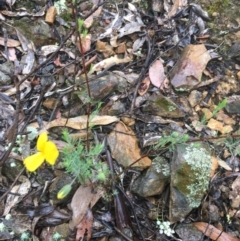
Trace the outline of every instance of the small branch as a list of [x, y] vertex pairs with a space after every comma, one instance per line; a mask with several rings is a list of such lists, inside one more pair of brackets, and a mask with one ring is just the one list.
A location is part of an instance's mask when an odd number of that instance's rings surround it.
[[141, 84], [141, 82], [144, 76], [147, 71], [147, 67], [148, 67], [150, 61], [151, 51], [151, 47], [152, 45], [148, 36], [146, 32], [147, 39], [147, 43], [148, 49], [147, 56], [144, 63], [140, 74], [137, 80], [137, 85], [135, 89], [133, 98], [130, 110], [130, 115], [131, 115], [134, 109], [136, 101], [136, 97], [137, 97], [138, 90]]

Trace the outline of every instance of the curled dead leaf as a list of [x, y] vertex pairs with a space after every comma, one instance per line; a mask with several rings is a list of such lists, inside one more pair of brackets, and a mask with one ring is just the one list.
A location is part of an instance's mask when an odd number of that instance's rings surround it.
[[150, 81], [149, 77], [146, 77], [142, 82], [138, 90], [138, 94], [141, 96], [145, 94], [148, 90], [150, 85]]
[[89, 51], [91, 48], [91, 41], [92, 37], [91, 34], [87, 34], [86, 36], [81, 35], [82, 50], [81, 48], [79, 40], [78, 40], [76, 44], [77, 44], [78, 49], [81, 53], [85, 53]]
[[223, 231], [218, 229], [212, 225], [207, 223], [201, 222], [195, 222], [197, 223], [193, 223], [195, 227], [199, 230], [206, 236], [213, 240], [224, 241], [240, 241], [238, 238], [236, 238], [229, 234]]

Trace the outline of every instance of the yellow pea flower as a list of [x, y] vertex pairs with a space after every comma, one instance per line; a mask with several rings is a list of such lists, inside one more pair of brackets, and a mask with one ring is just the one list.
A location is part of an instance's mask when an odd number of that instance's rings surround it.
[[39, 168], [44, 161], [45, 159], [50, 165], [54, 165], [59, 155], [59, 152], [56, 146], [52, 141], [48, 141], [48, 136], [46, 132], [43, 132], [39, 137], [37, 141], [37, 150], [40, 151], [28, 157], [24, 160], [24, 164], [26, 168], [29, 172], [33, 172], [38, 168]]

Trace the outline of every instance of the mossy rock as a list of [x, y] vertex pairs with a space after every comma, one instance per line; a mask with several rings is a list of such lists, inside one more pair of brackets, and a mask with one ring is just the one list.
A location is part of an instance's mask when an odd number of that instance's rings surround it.
[[180, 118], [185, 116], [185, 114], [171, 99], [164, 96], [159, 93], [158, 94], [154, 94], [151, 96], [150, 97], [147, 102], [144, 106], [143, 108], [143, 112], [164, 117], [175, 118]]
[[181, 144], [177, 145], [174, 151], [173, 158], [171, 165], [171, 182], [170, 189], [171, 187], [170, 204], [170, 218], [172, 222], [179, 221], [183, 218], [194, 208], [198, 207], [201, 203], [202, 198], [207, 190], [210, 177], [211, 167], [212, 162], [211, 159], [211, 154], [207, 146], [201, 143], [193, 143], [189, 144]]

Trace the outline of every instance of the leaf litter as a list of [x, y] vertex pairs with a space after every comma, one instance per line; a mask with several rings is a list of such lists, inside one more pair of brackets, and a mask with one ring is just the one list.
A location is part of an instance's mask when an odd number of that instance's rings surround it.
[[[0, 40], [1, 66], [0, 73], [1, 77], [0, 88], [1, 114], [0, 138], [1, 165], [6, 165], [8, 158], [19, 157], [16, 161], [20, 163], [28, 149], [23, 152], [13, 149], [17, 135], [26, 136], [26, 127], [35, 127], [39, 133], [43, 130], [48, 130], [51, 137], [63, 147], [64, 143], [61, 139], [62, 128], [67, 128], [73, 136], [86, 139], [86, 147], [89, 142], [105, 142], [102, 154], [93, 161], [107, 162], [113, 179], [99, 184], [91, 179], [87, 186], [81, 185], [60, 205], [50, 205], [49, 212], [57, 211], [60, 207], [71, 215], [70, 221], [63, 216], [58, 219], [48, 217], [46, 209], [40, 205], [57, 201], [49, 199], [49, 186], [56, 174], [46, 165], [41, 168], [34, 175], [24, 172], [24, 184], [17, 183], [10, 187], [11, 179], [2, 171], [1, 176], [1, 191], [5, 194], [0, 200], [1, 224], [8, 225], [4, 218], [9, 214], [21, 215], [14, 210], [19, 206], [22, 211], [29, 207], [42, 211], [42, 216], [36, 212], [27, 211], [29, 217], [33, 218], [32, 229], [26, 227], [23, 232], [31, 232], [32, 240], [52, 240], [53, 235], [43, 238], [44, 233], [48, 233], [49, 226], [57, 226], [68, 221], [73, 240], [109, 237], [132, 237], [130, 225], [135, 232], [132, 241], [151, 237], [169, 240], [178, 239], [187, 240], [191, 228], [181, 234], [180, 229], [187, 227], [177, 215], [185, 206], [176, 206], [175, 200], [188, 200], [183, 188], [179, 185], [180, 195], [173, 187], [174, 177], [167, 179], [161, 194], [151, 191], [151, 198], [139, 201], [141, 197], [132, 191], [131, 187], [137, 178], [141, 186], [151, 186], [155, 175], [166, 170], [167, 166], [151, 164], [155, 156], [163, 156], [173, 165], [171, 146], [186, 135], [190, 137], [185, 144], [206, 142], [212, 150], [211, 159], [215, 166], [210, 167], [211, 177], [209, 189], [197, 195], [202, 200], [197, 209], [207, 213], [206, 217], [197, 216], [198, 223], [191, 222], [197, 213], [193, 208], [184, 219], [199, 230], [194, 232], [214, 240], [239, 240], [239, 156], [238, 146], [229, 142], [228, 133], [237, 139], [239, 135], [238, 131], [239, 99], [236, 81], [225, 82], [224, 78], [222, 53], [217, 49], [222, 47], [214, 40], [214, 35], [206, 26], [211, 19], [206, 10], [199, 5], [185, 0], [148, 2], [155, 15], [147, 14], [148, 9], [136, 3], [118, 4], [107, 4], [103, 1], [91, 1], [80, 6], [72, 6], [66, 1], [61, 1], [55, 6], [39, 5], [37, 11], [13, 1], [0, 4], [1, 17], [7, 22], [2, 25]], [[32, 34], [28, 36], [26, 31], [14, 25], [19, 17], [28, 18], [32, 17], [46, 21], [43, 29], [37, 30], [30, 26]], [[166, 221], [171, 220], [169, 208], [175, 207], [177, 220], [172, 228], [179, 230], [171, 237], [157, 229], [156, 220]], [[85, 29], [87, 34], [77, 33], [75, 25], [74, 12], [78, 12], [83, 20]], [[96, 226], [96, 221], [103, 220], [110, 209], [105, 206], [104, 201], [115, 206], [116, 221], [112, 215], [106, 223], [100, 221], [100, 227]], [[11, 235], [12, 226], [1, 237], [20, 238], [20, 232]], [[239, 70], [237, 61], [229, 70], [235, 76], [239, 76], [233, 70]], [[153, 145], [161, 141], [166, 144], [158, 150], [153, 149]], [[143, 169], [148, 169], [149, 180], [143, 180]], [[56, 169], [65, 172], [60, 160], [56, 165]], [[61, 233], [63, 240], [71, 239], [71, 234]], [[229, 204], [224, 207], [214, 201], [218, 199]], [[44, 46], [38, 42], [39, 35], [44, 35]], [[25, 142], [34, 150], [34, 143], [25, 138]], [[115, 199], [116, 183], [122, 186]], [[145, 220], [146, 229], [139, 226], [139, 220]], [[227, 95], [229, 102], [221, 105], [222, 101]], [[228, 32], [231, 39], [237, 38], [234, 33]], [[150, 217], [149, 210], [155, 211], [155, 216]], [[190, 173], [183, 173], [188, 179], [192, 177]], [[70, 9], [74, 9], [71, 16], [67, 16]], [[211, 118], [204, 116], [209, 110]], [[46, 33], [47, 25], [52, 34]], [[175, 159], [181, 159], [181, 152]], [[71, 202], [71, 210], [66, 206]], [[100, 230], [108, 230], [101, 234]], [[79, 130], [87, 131], [82, 134]], [[124, 215], [120, 215], [124, 208]], [[7, 138], [13, 142], [8, 143]], [[137, 207], [132, 204], [139, 203]], [[65, 26], [71, 26], [71, 30]], [[234, 98], [229, 95], [235, 94]]]

